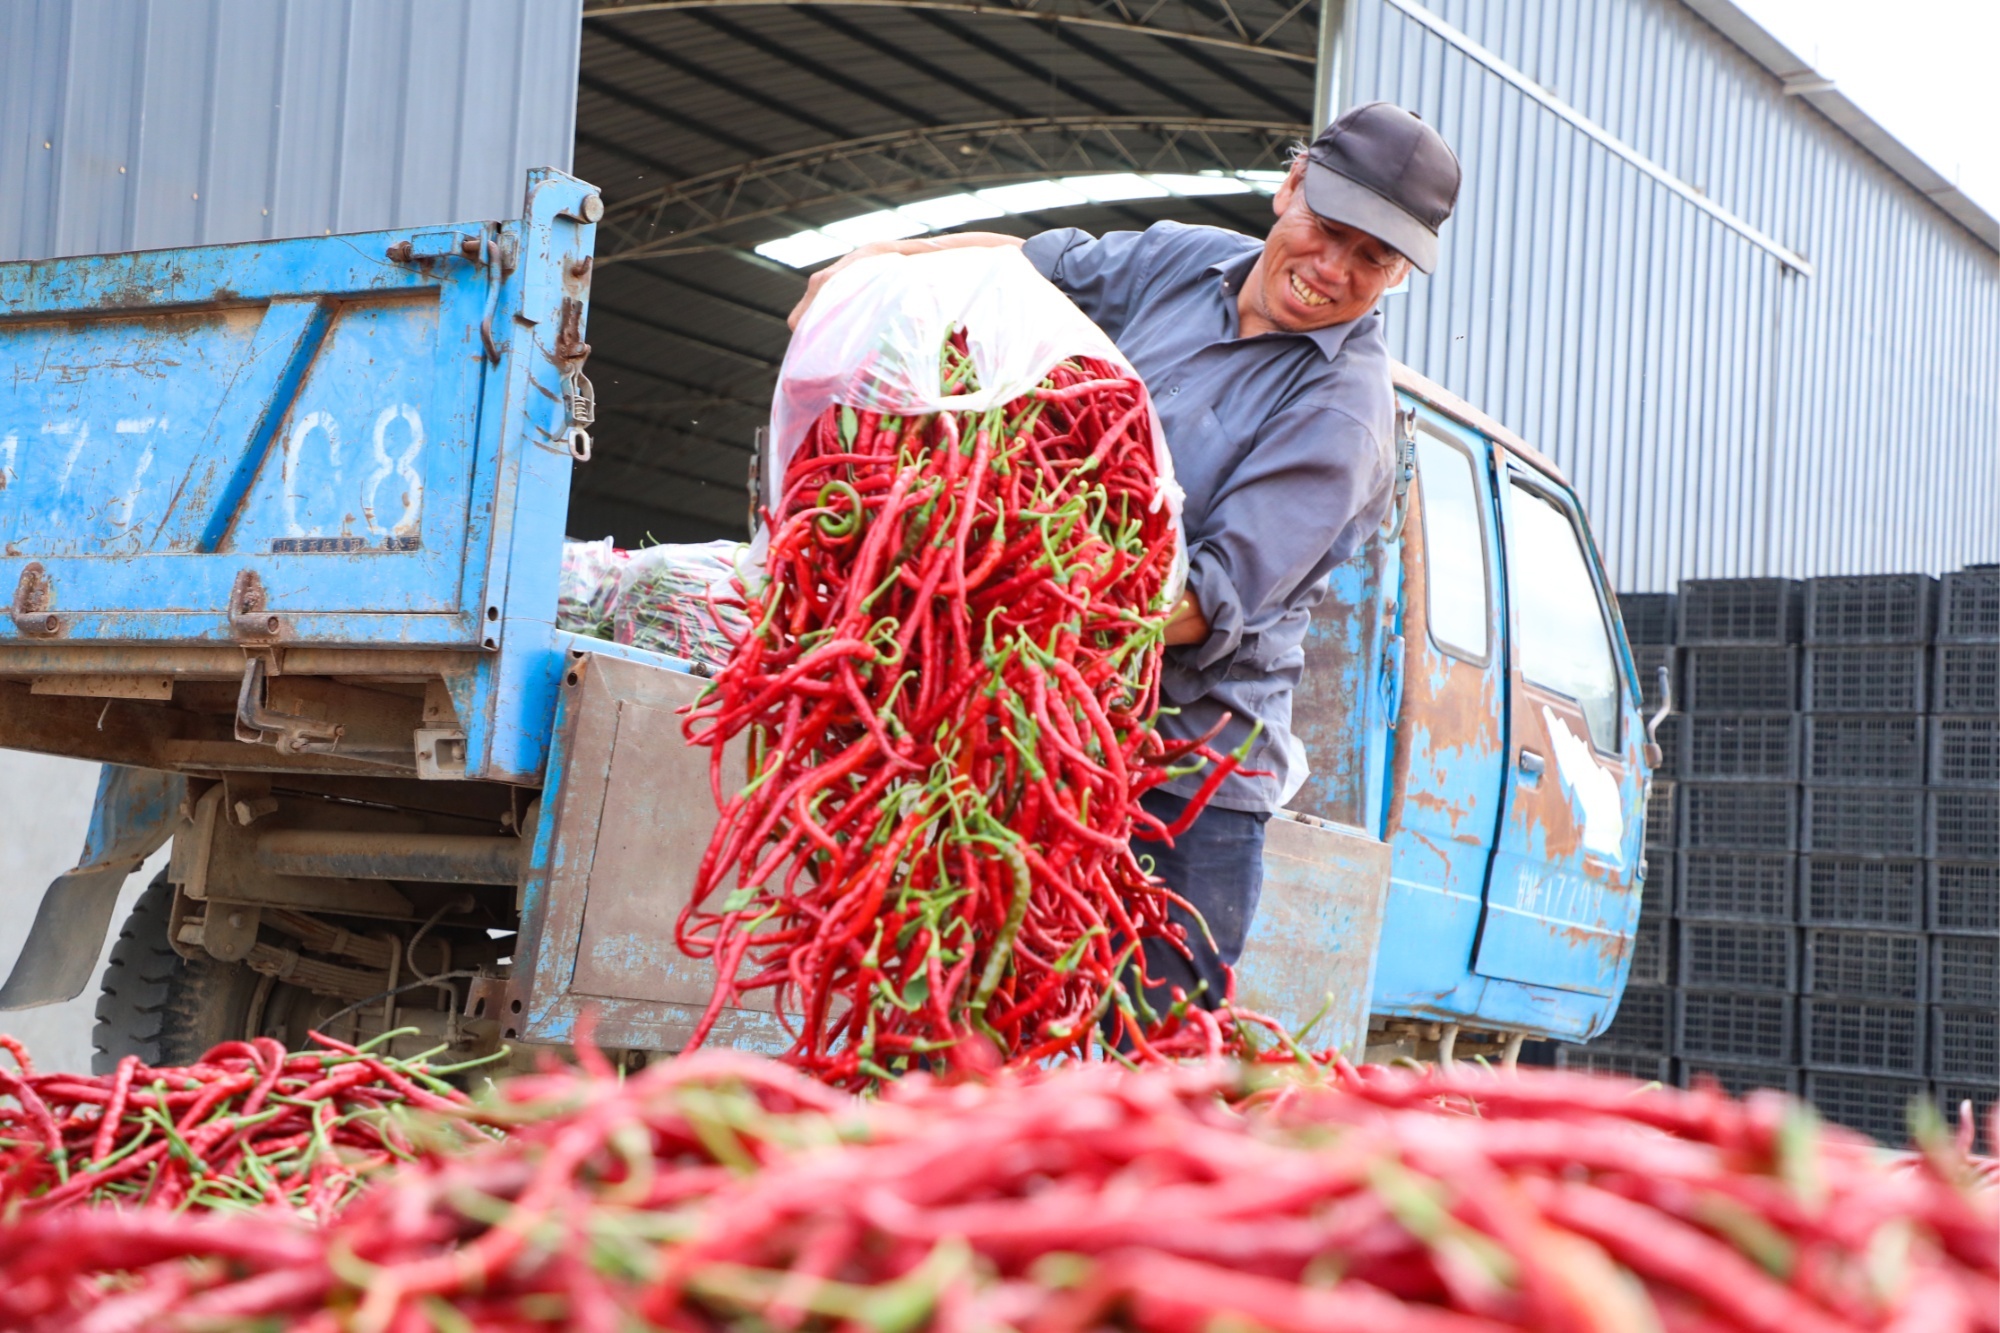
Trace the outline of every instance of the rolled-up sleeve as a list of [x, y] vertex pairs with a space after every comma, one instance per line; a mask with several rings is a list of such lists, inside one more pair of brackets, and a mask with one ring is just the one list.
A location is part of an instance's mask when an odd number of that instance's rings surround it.
[[1115, 340], [1124, 332], [1148, 266], [1144, 260], [1153, 232], [1119, 231], [1096, 237], [1078, 228], [1060, 228], [1039, 233], [1024, 242], [1023, 252], [1033, 266], [1063, 292], [1098, 326]]
[[1381, 521], [1389, 501], [1392, 461], [1386, 434], [1339, 407], [1310, 401], [1292, 406], [1270, 418], [1195, 528], [1187, 533], [1190, 555], [1189, 581], [1211, 630], [1206, 640], [1181, 650], [1181, 665], [1204, 677], [1227, 668], [1249, 635], [1284, 611], [1307, 579], [1330, 558], [1336, 564], [1351, 555]]

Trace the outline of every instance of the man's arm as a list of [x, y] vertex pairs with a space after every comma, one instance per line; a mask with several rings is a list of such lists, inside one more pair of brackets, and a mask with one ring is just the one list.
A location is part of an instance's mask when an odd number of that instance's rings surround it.
[[1210, 635], [1210, 626], [1194, 590], [1189, 588], [1171, 610], [1165, 627], [1164, 642], [1167, 646], [1180, 646], [1202, 642]]
[[1200, 527], [1188, 531], [1190, 606], [1170, 619], [1168, 642], [1191, 645], [1188, 664], [1200, 670], [1225, 663], [1241, 644], [1248, 626], [1268, 610], [1287, 603], [1330, 550], [1339, 560], [1356, 550], [1383, 513], [1391, 470], [1385, 436], [1346, 411], [1323, 403], [1296, 404], [1268, 420], [1251, 450], [1218, 491]]
[[870, 243], [859, 247], [810, 277], [806, 290], [788, 317], [788, 326], [795, 332], [806, 311], [832, 276], [859, 260], [881, 254], [917, 254], [956, 248], [980, 247], [985, 248], [1020, 247], [1025, 243], [1023, 238], [1000, 233], [965, 232], [946, 235]]

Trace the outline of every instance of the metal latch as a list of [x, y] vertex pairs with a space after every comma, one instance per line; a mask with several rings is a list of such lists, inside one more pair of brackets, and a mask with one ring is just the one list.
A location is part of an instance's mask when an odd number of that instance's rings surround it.
[[462, 254], [464, 238], [459, 232], [447, 230], [435, 230], [418, 233], [408, 239], [394, 243], [387, 248], [387, 257], [394, 262], [405, 263], [443, 260]]
[[254, 570], [244, 569], [237, 572], [232, 589], [228, 611], [231, 627], [237, 636], [263, 639], [278, 636], [283, 628], [282, 618], [268, 610], [266, 593], [260, 577]]
[[36, 637], [51, 637], [61, 631], [61, 619], [49, 609], [52, 598], [52, 585], [43, 564], [31, 561], [22, 570], [15, 590], [11, 607], [11, 616], [17, 631], [24, 635]]
[[235, 738], [241, 742], [271, 745], [286, 753], [329, 752], [335, 749], [344, 734], [343, 724], [281, 712], [268, 707], [265, 664], [263, 657], [251, 657], [246, 664], [239, 692], [235, 717]]
[[563, 392], [563, 402], [569, 425], [565, 433], [568, 451], [577, 462], [589, 462], [592, 452], [592, 439], [588, 428], [594, 425], [596, 413], [594, 388], [582, 369], [591, 352], [591, 347], [582, 337], [582, 301], [567, 295], [561, 303], [559, 328], [552, 359], [559, 370]]
[[1416, 409], [1396, 410], [1396, 451], [1394, 485], [1388, 540], [1394, 541], [1400, 536], [1408, 511], [1408, 491], [1415, 474], [1415, 446], [1418, 415]]
[[593, 386], [578, 364], [565, 373], [562, 380], [564, 405], [571, 423], [566, 436], [570, 455], [578, 462], [589, 462], [592, 455], [592, 438], [588, 428], [595, 423], [595, 398]]

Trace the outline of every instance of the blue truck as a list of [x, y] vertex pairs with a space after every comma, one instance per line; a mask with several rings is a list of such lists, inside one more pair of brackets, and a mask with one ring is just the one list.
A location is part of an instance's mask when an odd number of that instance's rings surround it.
[[[65, 1001], [87, 988], [127, 875], [171, 840], [171, 860], [122, 923], [98, 995], [96, 1061], [184, 1062], [221, 1039], [415, 1029], [404, 1043], [475, 1052], [567, 1042], [589, 1012], [599, 1043], [634, 1060], [680, 1047], [711, 990], [707, 967], [676, 952], [672, 929], [713, 822], [704, 754], [685, 745], [677, 711], [704, 687], [691, 663], [559, 630], [554, 618], [570, 476], [590, 455], [586, 327], [599, 194], [563, 172], [535, 171], [518, 220], [0, 265], [0, 679], [0, 746], [98, 761], [104, 770], [80, 863], [45, 888], [0, 1009]], [[1627, 977], [1645, 867], [1643, 820], [1654, 749], [1614, 599], [1574, 492], [1548, 460], [1468, 403], [1399, 368], [1400, 486], [1383, 535], [1332, 576], [1314, 620], [1295, 717], [1315, 774], [1270, 832], [1264, 905], [1240, 975], [1245, 999], [1355, 1054], [1514, 1053], [1525, 1038], [1588, 1039], [1611, 1020]], [[780, 1030], [768, 1009], [726, 1013], [716, 1039], [768, 1049]]]

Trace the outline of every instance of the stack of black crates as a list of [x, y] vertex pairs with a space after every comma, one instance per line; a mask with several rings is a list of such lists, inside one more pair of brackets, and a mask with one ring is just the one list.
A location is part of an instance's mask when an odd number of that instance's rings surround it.
[[1930, 1097], [1950, 1112], [1968, 1098], [1984, 1113], [2000, 1089], [2000, 566], [1946, 574], [1689, 581], [1675, 594], [1626, 595], [1620, 599], [1650, 712], [1660, 667], [1671, 673], [1677, 710], [1659, 732], [1664, 756], [1649, 801], [1646, 843], [1649, 872], [1630, 982], [1616, 1022], [1596, 1043], [1560, 1052], [1561, 1064], [1689, 1082], [1707, 1075], [1736, 1093], [1767, 1086], [1804, 1095], [1831, 1119], [1900, 1145], [1910, 1101]]

